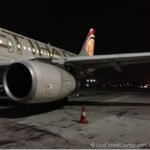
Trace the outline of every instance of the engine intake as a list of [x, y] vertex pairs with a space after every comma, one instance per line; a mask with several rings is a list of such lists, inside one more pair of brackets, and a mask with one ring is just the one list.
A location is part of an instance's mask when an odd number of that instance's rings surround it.
[[45, 102], [57, 100], [61, 99], [67, 96], [73, 91], [74, 91], [76, 84], [74, 77], [70, 74], [64, 70], [58, 67], [48, 64], [40, 62], [34, 61], [29, 61], [25, 62], [17, 62], [10, 65], [9, 65], [4, 73], [3, 82], [4, 88], [6, 93], [12, 100], [22, 102], [36, 103], [37, 102]]

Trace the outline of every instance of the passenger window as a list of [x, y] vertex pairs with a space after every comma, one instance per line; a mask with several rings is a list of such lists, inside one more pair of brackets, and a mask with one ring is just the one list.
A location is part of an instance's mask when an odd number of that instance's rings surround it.
[[26, 50], [26, 46], [23, 46], [23, 49]]
[[4, 43], [3, 42], [1, 38], [0, 40], [0, 44]]
[[18, 49], [22, 48], [21, 47], [20, 44], [17, 45]]
[[31, 49], [32, 48], [28, 47], [28, 50], [31, 51]]
[[8, 47], [8, 51], [11, 53], [14, 51], [13, 44], [11, 40], [12, 39], [8, 39], [7, 43]]
[[8, 43], [9, 47], [12, 47], [12, 43], [9, 41]]

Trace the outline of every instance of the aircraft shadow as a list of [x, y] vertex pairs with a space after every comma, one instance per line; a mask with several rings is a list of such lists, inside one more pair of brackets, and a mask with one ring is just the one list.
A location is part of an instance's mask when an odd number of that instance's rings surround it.
[[84, 104], [88, 106], [150, 106], [150, 103], [145, 103], [139, 102], [141, 103], [137, 102], [99, 102], [87, 101], [89, 102], [85, 101], [70, 101], [69, 103], [68, 101], [66, 105], [69, 106], [80, 106]]
[[3, 106], [12, 106], [16, 104], [15, 102], [8, 99], [1, 99], [0, 102], [0, 107]]
[[56, 109], [60, 109], [65, 105], [66, 101], [67, 100], [62, 100], [58, 101], [45, 103], [33, 104], [17, 104], [13, 102], [9, 102], [7, 101], [8, 102], [1, 101], [0, 103], [0, 108], [1, 108], [1, 106], [9, 106], [9, 107], [0, 109], [0, 116], [2, 118], [19, 118], [35, 115], [44, 113], [56, 110]]
[[60, 100], [58, 101], [45, 103], [25, 105], [26, 104], [17, 104], [13, 102], [2, 100], [4, 101], [0, 101], [0, 107], [3, 106], [9, 106], [8, 108], [4, 108], [0, 109], [0, 118], [19, 118], [31, 116], [39, 114], [41, 114], [53, 111], [57, 109], [60, 109], [64, 107], [65, 106], [82, 106], [84, 104], [88, 106], [150, 106], [150, 103], [146, 103], [128, 102], [104, 102], [82, 101], [72, 101]]

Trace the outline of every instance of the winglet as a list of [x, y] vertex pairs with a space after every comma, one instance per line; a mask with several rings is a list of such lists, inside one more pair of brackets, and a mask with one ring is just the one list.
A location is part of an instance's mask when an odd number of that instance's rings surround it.
[[85, 41], [83, 46], [79, 55], [82, 56], [93, 56], [94, 52], [95, 38], [95, 30], [92, 28], [90, 29]]

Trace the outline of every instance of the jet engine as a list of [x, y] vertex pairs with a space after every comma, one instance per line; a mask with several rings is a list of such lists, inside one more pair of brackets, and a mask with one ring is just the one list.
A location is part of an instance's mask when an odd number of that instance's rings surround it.
[[41, 62], [35, 61], [24, 61], [22, 62], [16, 62], [9, 65], [6, 69], [4, 73], [3, 80], [3, 84], [5, 91], [9, 98], [15, 101], [25, 103], [36, 103], [53, 101], [62, 99], [66, 97], [75, 90], [76, 84], [75, 78], [69, 73], [59, 67], [49, 64]]

